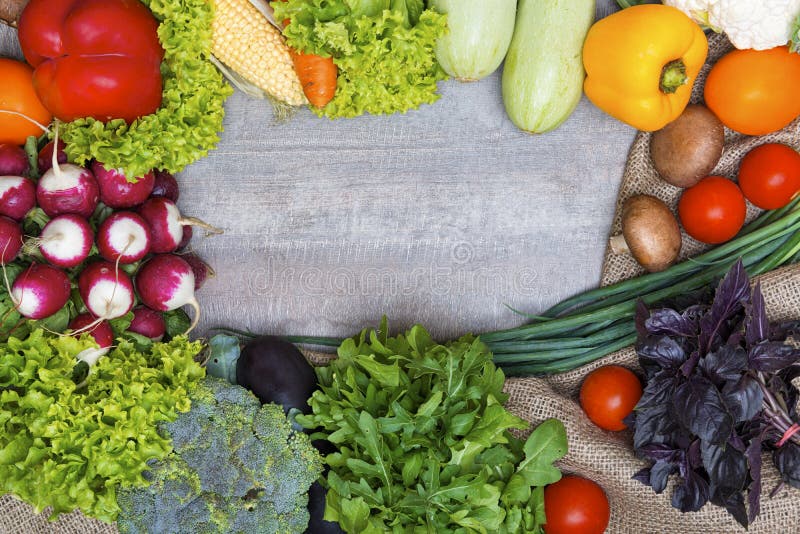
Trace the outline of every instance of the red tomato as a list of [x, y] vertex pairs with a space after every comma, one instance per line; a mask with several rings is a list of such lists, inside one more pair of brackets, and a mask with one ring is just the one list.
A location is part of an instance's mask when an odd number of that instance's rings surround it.
[[696, 240], [709, 244], [715, 244], [727, 241], [736, 235], [744, 223], [746, 215], [746, 205], [744, 197], [738, 186], [733, 182], [721, 176], [710, 176], [702, 179], [697, 185], [685, 190], [678, 204], [678, 212], [681, 223], [688, 234]]
[[572, 475], [567, 475], [557, 482], [546, 487], [544, 492], [546, 523], [544, 527], [545, 534], [602, 534], [608, 525], [610, 514], [609, 504], [605, 493], [601, 487], [594, 482], [584, 478]]
[[140, 0], [30, 0], [20, 17], [18, 26], [20, 43], [27, 60], [35, 69], [33, 81], [38, 95], [45, 107], [61, 120], [68, 121], [83, 117], [91, 117], [104, 122], [118, 117], [130, 122], [137, 118], [154, 112], [161, 103], [162, 85], [160, 66], [163, 54], [157, 35], [158, 22]]
[[753, 149], [747, 153], [740, 164], [738, 180], [739, 185], [745, 197], [754, 205], [763, 209], [776, 209], [785, 206], [800, 190], [800, 154], [789, 146], [777, 143], [767, 143]]
[[617, 431], [627, 428], [622, 420], [632, 412], [642, 395], [642, 387], [638, 377], [631, 371], [624, 367], [616, 365], [608, 365], [594, 370], [586, 376], [580, 390], [580, 404], [584, 411], [592, 422], [599, 427], [606, 430]]

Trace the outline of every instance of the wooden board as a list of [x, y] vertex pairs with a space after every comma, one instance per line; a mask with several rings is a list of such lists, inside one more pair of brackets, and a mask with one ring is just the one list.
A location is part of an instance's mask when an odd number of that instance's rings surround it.
[[[523, 320], [504, 305], [535, 313], [569, 295], [596, 285], [624, 162], [634, 132], [583, 100], [567, 123], [554, 132], [535, 137], [518, 131], [506, 117], [500, 97], [499, 74], [469, 85], [451, 81], [440, 84], [441, 99], [435, 104], [403, 115], [331, 121], [302, 110], [286, 123], [276, 123], [268, 104], [237, 93], [228, 101], [225, 131], [218, 149], [180, 175], [182, 211], [225, 229], [225, 235], [206, 238], [196, 234], [193, 246], [219, 273], [197, 294], [204, 312], [199, 332], [214, 326], [235, 326], [261, 332], [288, 334], [349, 335], [387, 315], [394, 331], [420, 321], [440, 338], [516, 325]], [[12, 29], [0, 27], [0, 55], [18, 55]], [[598, 14], [610, 11], [613, 1], [598, 1]]]

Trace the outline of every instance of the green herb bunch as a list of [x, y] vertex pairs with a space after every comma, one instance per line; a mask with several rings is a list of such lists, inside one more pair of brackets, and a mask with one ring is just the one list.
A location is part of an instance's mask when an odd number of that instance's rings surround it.
[[325, 457], [329, 469], [325, 481], [328, 488], [325, 519], [338, 522], [346, 532], [491, 532], [495, 533], [540, 532], [544, 519], [543, 487], [562, 477], [553, 462], [566, 454], [567, 443], [564, 425], [556, 420], [545, 421], [524, 441], [510, 434], [511, 429], [525, 429], [529, 424], [502, 407], [508, 396], [502, 392], [505, 376], [492, 362], [492, 355], [483, 343], [469, 335], [446, 345], [437, 344], [421, 326], [416, 326], [404, 335], [388, 339], [385, 324], [379, 331], [364, 331], [358, 338], [345, 340], [338, 350], [338, 358], [327, 367], [316, 368], [321, 388], [309, 399], [313, 414], [297, 417], [298, 423], [316, 431], [311, 439], [326, 439], [338, 449]]

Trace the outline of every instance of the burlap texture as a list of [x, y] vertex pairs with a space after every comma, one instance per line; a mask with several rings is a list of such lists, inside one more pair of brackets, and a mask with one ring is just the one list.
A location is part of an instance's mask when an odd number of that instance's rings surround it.
[[[511, 411], [535, 424], [552, 417], [563, 420], [567, 429], [570, 451], [559, 466], [566, 472], [575, 473], [593, 479], [605, 489], [611, 505], [611, 520], [607, 532], [631, 534], [659, 533], [682, 534], [745, 532], [722, 508], [708, 505], [697, 513], [683, 514], [670, 506], [671, 485], [660, 495], [630, 477], [645, 464], [633, 456], [630, 432], [614, 433], [600, 430], [585, 417], [577, 401], [578, 388], [586, 374], [599, 366], [617, 363], [639, 371], [634, 351], [629, 348], [568, 373], [546, 378], [508, 379], [505, 389], [510, 396], [507, 406]], [[48, 522], [45, 514], [35, 515], [29, 506], [9, 496], [0, 497], [0, 534], [102, 534], [118, 532], [114, 526], [86, 518], [78, 512], [63, 516], [57, 522]], [[653, 168], [649, 154], [649, 133], [638, 133], [631, 147], [622, 182], [613, 227], [614, 234], [620, 230], [620, 204], [631, 195], [641, 193], [655, 195], [674, 207], [681, 191], [661, 181]], [[753, 533], [800, 532], [800, 490], [785, 487], [773, 499], [766, 496], [777, 485], [778, 477], [769, 458], [765, 456], [761, 515], [748, 531]], [[760, 277], [771, 320], [800, 317], [800, 267], [787, 267]], [[762, 138], [753, 138], [726, 131], [726, 143], [723, 156], [713, 173], [734, 178], [741, 157], [751, 148], [767, 141], [783, 142], [800, 150], [800, 119], [780, 132]], [[642, 273], [633, 259], [607, 251], [602, 276], [603, 286]], [[709, 59], [694, 89], [693, 102], [702, 101], [702, 83], [712, 64], [730, 49], [730, 44], [721, 36], [711, 35]], [[693, 255], [703, 249], [701, 244], [684, 235], [682, 257]], [[331, 355], [306, 353], [314, 364], [323, 364]], [[751, 208], [749, 217], [756, 215]]]

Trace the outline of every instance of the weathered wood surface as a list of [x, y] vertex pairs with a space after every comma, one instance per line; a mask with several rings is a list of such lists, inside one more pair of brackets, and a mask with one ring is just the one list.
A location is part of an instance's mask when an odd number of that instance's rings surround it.
[[[204, 315], [199, 332], [223, 325], [275, 333], [349, 335], [388, 314], [394, 330], [421, 321], [439, 338], [511, 326], [523, 321], [504, 305], [534, 313], [576, 292], [597, 284], [618, 187], [633, 131], [610, 118], [584, 100], [562, 128], [538, 137], [519, 132], [506, 117], [500, 97], [500, 79], [498, 74], [470, 85], [451, 81], [440, 84], [441, 101], [405, 115], [329, 121], [302, 110], [287, 123], [276, 124], [268, 104], [237, 94], [228, 101], [224, 135], [218, 149], [180, 175], [182, 211], [225, 229], [225, 235], [206, 238], [196, 234], [193, 246], [219, 273], [198, 294]], [[16, 54], [12, 29], [0, 27], [0, 55]], [[599, 14], [609, 11], [614, 1], [598, 1]]]

